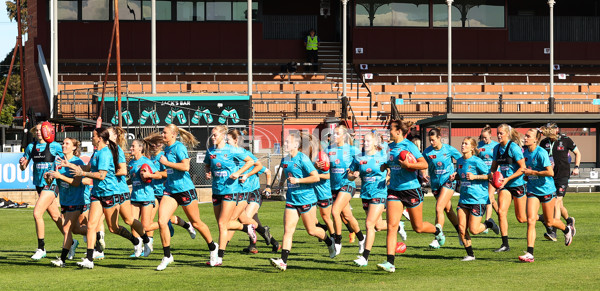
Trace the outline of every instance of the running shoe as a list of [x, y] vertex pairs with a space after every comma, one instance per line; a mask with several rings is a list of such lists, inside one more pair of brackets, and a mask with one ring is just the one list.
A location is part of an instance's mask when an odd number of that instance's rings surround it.
[[248, 253], [257, 254], [259, 252], [257, 248], [255, 247], [257, 246], [249, 246], [248, 249]]
[[168, 265], [174, 261], [174, 259], [172, 255], [169, 257], [163, 257], [160, 264], [158, 265], [156, 269], [157, 271], [161, 271], [167, 268]]
[[76, 248], [77, 248], [79, 244], [78, 240], [74, 239], [73, 238], [73, 242], [69, 251], [67, 257], [68, 260], [72, 260], [74, 257], [76, 252]]
[[357, 259], [353, 261], [356, 266], [360, 267], [364, 267], [368, 265], [368, 261], [361, 255], [362, 256], [357, 256]]
[[[187, 228], [187, 230], [191, 238], [191, 239], [195, 239], [196, 237], [196, 232], [194, 228], [190, 222], [188, 222], [189, 226], [189, 228]], [[171, 226], [172, 228], [172, 225]]]
[[209, 263], [216, 262], [216, 261], [218, 257], [218, 251], [219, 247], [218, 243], [215, 243], [215, 249], [212, 251], [210, 251], [210, 259]]
[[574, 227], [573, 227], [570, 225], [566, 226], [570, 229], [569, 232], [564, 234], [565, 238], [565, 246], [569, 246], [572, 243], [574, 231]]
[[270, 261], [272, 266], [273, 266], [282, 271], [285, 271], [287, 268], [287, 264], [282, 261], [284, 260], [280, 259], [271, 258]]
[[473, 256], [470, 256], [468, 255], [464, 257], [461, 261], [465, 262], [468, 261], [473, 261], [477, 259]]
[[498, 249], [494, 250], [494, 252], [505, 252], [510, 251], [510, 247], [509, 246], [501, 245], [502, 246]]
[[572, 227], [573, 235], [572, 234], [573, 238], [576, 234], [575, 222], [575, 218], [573, 217], [569, 217], [571, 221], [571, 223], [566, 224], [569, 225]]
[[556, 232], [546, 232], [545, 234], [544, 232], [544, 237], [548, 240], [556, 242], [557, 241]]
[[400, 221], [399, 223], [399, 227], [398, 232], [400, 236], [403, 241], [406, 241], [407, 237], [407, 234], [405, 230], [405, 225], [403, 221]]
[[518, 257], [520, 261], [525, 262], [531, 263], [534, 262], [534, 256], [528, 252], [525, 252], [525, 254], [521, 256]]
[[438, 242], [441, 248], [445, 243], [445, 236], [442, 230], [442, 228], [440, 224], [436, 224], [435, 227], [439, 230], [439, 234], [435, 236], [435, 238]]
[[356, 235], [354, 232], [350, 232], [352, 233], [349, 233], [349, 243], [353, 243], [355, 241]]
[[500, 229], [499, 227], [491, 217], [490, 219], [487, 220], [492, 223], [492, 228], [491, 226], [492, 231], [496, 234], [499, 234], [500, 233]]
[[403, 215], [406, 219], [410, 221], [410, 216], [407, 210], [405, 208], [403, 211]]
[[77, 265], [82, 268], [93, 269], [94, 265], [94, 263], [93, 261], [89, 261], [87, 258], [83, 258], [81, 262], [77, 262]]
[[440, 247], [439, 243], [435, 238], [429, 245], [430, 248], [435, 249], [439, 249]]
[[330, 236], [331, 245], [328, 245], [329, 255], [332, 259], [336, 257], [337, 255], [336, 246], [333, 238], [331, 237]]
[[359, 247], [359, 254], [362, 255], [364, 251], [365, 248], [366, 238], [365, 236], [362, 241], [361, 239], [358, 243]]
[[101, 231], [99, 232], [100, 236], [100, 239], [98, 241], [100, 247], [100, 251], [102, 251], [103, 252], [106, 247], [105, 240], [105, 235], [103, 231]]
[[488, 234], [489, 233], [489, 229], [487, 228], [481, 233], [484, 234]]
[[281, 251], [281, 246], [277, 241], [273, 239], [271, 242], [272, 247], [272, 251], [273, 253], [277, 253], [280, 249]]
[[252, 243], [255, 244], [257, 242], [257, 238], [256, 231], [253, 224], [249, 224], [247, 227], [247, 233]]
[[[103, 252], [99, 252], [95, 250], [93, 252], [93, 259], [96, 260], [103, 260], [104, 258], [105, 257]], [[135, 254], [134, 255], [135, 257]]]
[[273, 237], [272, 236], [270, 232], [270, 227], [266, 226], [264, 226], [264, 237], [266, 245], [269, 245]]
[[153, 237], [150, 237], [149, 240], [150, 240], [148, 244], [150, 248], [151, 253], [153, 250], [153, 243], [154, 241]]
[[65, 267], [65, 263], [59, 258], [55, 259], [57, 260], [53, 260], [52, 259], [51, 264], [57, 267]]
[[142, 239], [138, 237], [138, 244], [134, 246], [135, 257], [139, 257], [143, 254], [144, 250], [144, 247]]
[[148, 257], [151, 253], [153, 250], [151, 245], [151, 241], [147, 242], [149, 243], [144, 243], [143, 246], [143, 254], [142, 252], [143, 257]]
[[386, 262], [378, 264], [377, 265], [378, 269], [381, 269], [387, 272], [391, 273], [395, 272], [395, 266], [392, 264], [386, 261]]
[[340, 254], [341, 252], [342, 245], [341, 243], [339, 244], [333, 244], [335, 245], [336, 255], [336, 256]]
[[213, 260], [211, 259], [209, 263], [210, 266], [212, 267], [221, 266], [223, 262], [221, 257], [217, 257], [217, 258]]
[[[174, 233], [174, 226], [173, 228], [172, 224], [170, 220], [168, 222], [168, 226], [170, 234], [170, 237], [173, 237]], [[191, 224], [190, 227], [191, 228], [192, 228]]]
[[36, 260], [41, 260], [41, 259], [46, 257], [46, 251], [43, 249], [37, 249], [33, 256], [32, 255], [31, 259]]

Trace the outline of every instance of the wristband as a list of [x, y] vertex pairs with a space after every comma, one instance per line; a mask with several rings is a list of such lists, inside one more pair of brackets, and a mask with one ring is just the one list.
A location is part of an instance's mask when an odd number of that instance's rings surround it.
[[579, 168], [579, 165], [575, 165], [574, 168], [577, 169]]

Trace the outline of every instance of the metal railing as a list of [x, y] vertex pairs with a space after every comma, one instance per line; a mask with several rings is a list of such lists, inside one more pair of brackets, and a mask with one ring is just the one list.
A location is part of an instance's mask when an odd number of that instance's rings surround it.
[[282, 117], [300, 119], [304, 118], [339, 117], [341, 111], [342, 101], [338, 98], [322, 99], [324, 98], [302, 98], [300, 94], [296, 94], [296, 99], [283, 98], [253, 99], [252, 104], [255, 118], [274, 118], [278, 119]]

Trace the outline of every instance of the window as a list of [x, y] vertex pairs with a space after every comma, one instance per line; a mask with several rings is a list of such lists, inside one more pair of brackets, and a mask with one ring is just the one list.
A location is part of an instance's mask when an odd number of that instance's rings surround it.
[[202, 21], [206, 20], [205, 17], [205, 2], [196, 2], [196, 20], [198, 21]]
[[207, 2], [206, 5], [206, 20], [213, 21], [228, 21], [232, 20], [232, 2]]
[[102, 20], [106, 21], [109, 20], [109, 0], [82, 0], [82, 20]]
[[60, 20], [77, 20], [78, 18], [78, 12], [77, 1], [58, 1], [58, 8], [57, 12], [59, 21]]
[[[156, 17], [157, 21], [167, 21], [172, 19], [171, 8], [171, 1], [156, 1]], [[151, 0], [143, 0], [143, 20], [152, 20], [151, 13]]]
[[[240, 21], [247, 20], [247, 2], [233, 2], [233, 20], [236, 21]], [[256, 19], [258, 10], [258, 3], [256, 2], [252, 2], [252, 20]]]
[[194, 8], [194, 2], [177, 2], [176, 4], [177, 20], [180, 21], [193, 21], [194, 19], [194, 11], [193, 6]]
[[[118, 5], [119, 18], [121, 20], [142, 20], [141, 1], [137, 0], [127, 0], [125, 1], [119, 1]], [[114, 20], [114, 15], [113, 18]]]
[[429, 0], [399, 0], [394, 2], [384, 1], [379, 2], [367, 0], [358, 0], [356, 8], [356, 26], [392, 26], [415, 27], [429, 27]]
[[[474, 27], [497, 28], [501, 28], [505, 27], [505, 13], [504, 0], [477, 0], [466, 3], [459, 1], [454, 1], [452, 9], [452, 23], [453, 27], [463, 27], [467, 28]], [[443, 0], [434, 0], [433, 9], [433, 23], [434, 27], [447, 27], [447, 8], [447, 3]]]

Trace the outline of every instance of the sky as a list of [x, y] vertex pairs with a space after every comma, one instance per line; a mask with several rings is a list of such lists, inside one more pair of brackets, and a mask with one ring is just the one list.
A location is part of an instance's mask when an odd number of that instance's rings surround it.
[[15, 21], [10, 22], [8, 15], [6, 11], [6, 7], [5, 0], [0, 0], [0, 60], [4, 59], [7, 54], [11, 51], [15, 44], [17, 32], [17, 22]]

